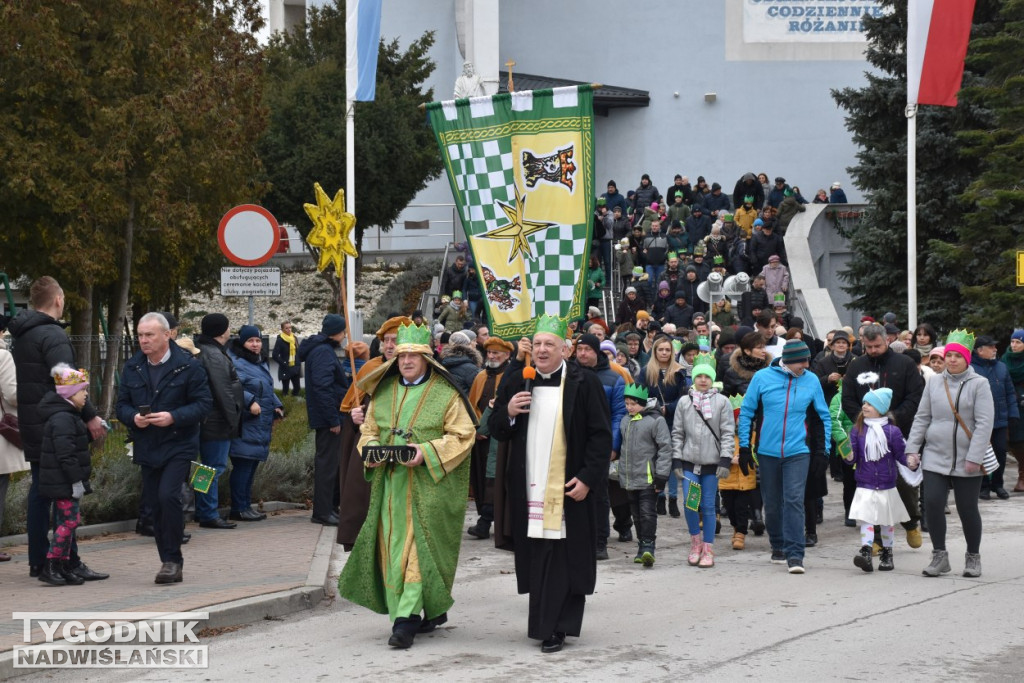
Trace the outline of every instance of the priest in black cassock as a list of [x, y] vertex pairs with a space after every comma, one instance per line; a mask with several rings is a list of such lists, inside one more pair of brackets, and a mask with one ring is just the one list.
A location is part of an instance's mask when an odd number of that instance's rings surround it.
[[537, 319], [532, 347], [536, 378], [527, 383], [522, 368], [512, 370], [500, 387], [489, 423], [492, 438], [511, 443], [505, 480], [511, 515], [518, 593], [529, 593], [528, 637], [542, 641], [542, 652], [557, 652], [562, 648], [566, 635], [580, 636], [586, 595], [593, 594], [596, 581], [596, 504], [589, 490], [603, 484], [608, 475], [608, 453], [612, 450], [611, 418], [604, 390], [597, 376], [562, 360], [567, 328], [564, 321], [545, 315]]

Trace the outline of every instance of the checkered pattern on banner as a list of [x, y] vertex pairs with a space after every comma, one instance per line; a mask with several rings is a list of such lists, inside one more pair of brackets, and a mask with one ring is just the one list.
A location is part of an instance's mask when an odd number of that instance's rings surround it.
[[500, 200], [507, 203], [513, 198], [514, 165], [510, 138], [448, 145], [452, 173], [457, 187], [464, 197], [463, 217], [465, 225], [471, 226], [470, 232], [474, 235], [497, 228], [499, 215], [503, 224], [507, 222], [503, 213], [493, 200]]
[[534, 316], [542, 314], [563, 315], [566, 308], [572, 302], [586, 247], [587, 225], [559, 225], [531, 235], [527, 238], [537, 259], [527, 262], [529, 285], [534, 304]]

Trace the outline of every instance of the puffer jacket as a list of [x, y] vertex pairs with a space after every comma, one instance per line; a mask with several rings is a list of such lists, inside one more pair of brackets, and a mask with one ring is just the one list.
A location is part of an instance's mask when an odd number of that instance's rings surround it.
[[340, 344], [323, 334], [316, 334], [302, 340], [297, 351], [297, 362], [305, 364], [306, 396], [306, 408], [310, 429], [321, 429], [339, 426], [341, 421], [340, 405], [347, 391], [349, 384], [335, 350]]
[[644, 208], [649, 208], [652, 203], [657, 201], [660, 193], [656, 187], [650, 182], [645, 188], [641, 182], [635, 191], [633, 200], [634, 214], [642, 213]]
[[455, 386], [467, 397], [476, 377], [481, 370], [482, 360], [480, 353], [471, 346], [449, 344], [442, 349], [440, 363], [450, 374], [455, 381]]
[[44, 396], [38, 407], [40, 415], [45, 420], [39, 465], [38, 495], [53, 499], [67, 499], [72, 497], [72, 484], [82, 481], [86, 486], [86, 491], [91, 492], [88, 483], [91, 472], [91, 458], [89, 448], [89, 436], [80, 414], [69, 402], [53, 391]]
[[729, 467], [735, 447], [735, 425], [732, 408], [728, 399], [720, 393], [716, 392], [711, 396], [713, 410], [711, 418], [705, 423], [693, 402], [691, 395], [687, 394], [678, 400], [672, 432], [673, 450], [673, 458], [687, 463], [698, 465], [711, 465]]
[[[969, 475], [965, 470], [966, 461], [981, 465], [990, 441], [994, 415], [994, 406], [989, 382], [969, 366], [962, 374], [954, 375], [946, 371], [929, 378], [917, 410], [906, 446], [906, 453], [921, 453], [923, 470], [956, 477], [981, 476], [981, 472]], [[968, 437], [954, 415], [946, 390], [947, 386], [960, 416], [973, 436]]]
[[581, 368], [581, 370], [592, 370], [601, 381], [610, 408], [613, 444], [612, 451], [619, 451], [621, 444], [621, 433], [619, 428], [621, 419], [626, 413], [624, 398], [625, 379], [619, 373], [612, 369], [608, 357], [603, 353], [599, 353], [597, 359], [597, 365], [592, 368]]
[[[50, 370], [60, 362], [77, 368], [74, 351], [61, 322], [46, 314], [32, 310], [23, 310], [10, 322], [8, 327], [13, 339], [11, 351], [15, 364], [17, 380], [17, 396], [19, 425], [23, 442], [25, 460], [30, 463], [39, 461], [44, 421], [38, 411], [38, 404], [46, 393], [54, 390], [55, 385]], [[98, 413], [88, 400], [81, 413], [82, 421], [88, 423]]]
[[[274, 384], [268, 365], [259, 355], [248, 350], [236, 339], [231, 344], [228, 351], [237, 373], [243, 392], [243, 411], [241, 417], [240, 434], [232, 439], [229, 453], [232, 458], [240, 458], [261, 461], [265, 461], [268, 456], [276, 409], [284, 407], [274, 391]], [[260, 415], [252, 415], [249, 408], [254, 403], [260, 404]]]
[[200, 353], [198, 357], [207, 373], [214, 407], [206, 416], [201, 426], [200, 441], [221, 441], [231, 439], [239, 434], [240, 421], [243, 411], [243, 389], [234, 365], [225, 348], [213, 338], [201, 334], [194, 337], [194, 342]]
[[890, 423], [883, 426], [891, 457], [884, 457], [877, 461], [868, 461], [865, 455], [866, 426], [861, 429], [851, 429], [849, 435], [853, 458], [852, 463], [855, 467], [855, 479], [858, 487], [873, 490], [886, 490], [896, 487], [899, 474], [896, 462], [907, 466], [905, 444], [902, 434], [895, 424]]
[[622, 441], [618, 464], [618, 480], [621, 487], [627, 490], [641, 490], [655, 484], [656, 480], [667, 481], [671, 470], [672, 448], [672, 438], [667, 424], [657, 408], [647, 408], [634, 416], [624, 415], [619, 423], [619, 430], [622, 435]]
[[1000, 429], [1008, 426], [1010, 421], [1019, 419], [1020, 413], [1015, 390], [1008, 369], [1004, 363], [998, 359], [986, 360], [974, 353], [970, 364], [978, 374], [986, 378], [989, 382], [993, 397], [994, 409], [993, 429]]

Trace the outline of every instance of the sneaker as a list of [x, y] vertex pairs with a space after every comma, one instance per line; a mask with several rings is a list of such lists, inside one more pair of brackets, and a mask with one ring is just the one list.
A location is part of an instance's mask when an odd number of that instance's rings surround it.
[[816, 533], [805, 533], [805, 547], [809, 548], [816, 546], [818, 542], [818, 538]]
[[868, 573], [873, 572], [872, 553], [871, 546], [865, 545], [860, 548], [858, 553], [853, 560], [854, 564], [865, 572]]
[[906, 538], [908, 545], [912, 548], [920, 548], [922, 545], [922, 535], [920, 530], [916, 527], [906, 530]]
[[635, 557], [634, 558], [634, 563], [639, 564], [643, 562], [644, 549], [642, 546], [638, 546], [638, 549]]
[[786, 564], [786, 556], [782, 550], [777, 550], [773, 549], [771, 555], [770, 563], [775, 564]]
[[[921, 571], [924, 576], [935, 577], [945, 573], [949, 573], [951, 569], [948, 558], [948, 552], [945, 550], [933, 550], [931, 563], [926, 568]], [[980, 570], [980, 561], [979, 563], [979, 572]]]
[[710, 568], [714, 566], [714, 556], [712, 543], [704, 543], [700, 556], [698, 564], [699, 568]]
[[787, 563], [788, 565], [788, 572], [791, 574], [804, 574], [805, 571], [802, 560], [797, 558], [790, 558]]
[[962, 575], [965, 577], [970, 577], [975, 578], [981, 576], [981, 570], [980, 553], [968, 553], [965, 554], [965, 567]]
[[645, 550], [642, 554], [641, 559], [641, 563], [643, 567], [648, 568], [653, 567], [655, 560], [654, 554], [652, 550]]

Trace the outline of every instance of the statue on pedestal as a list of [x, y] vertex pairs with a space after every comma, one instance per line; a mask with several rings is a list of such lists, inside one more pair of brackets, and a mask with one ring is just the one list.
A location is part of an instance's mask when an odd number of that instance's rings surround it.
[[483, 80], [475, 71], [473, 64], [469, 61], [465, 61], [463, 67], [462, 75], [457, 78], [454, 89], [454, 97], [458, 99], [472, 97], [481, 96], [486, 94], [483, 84]]

